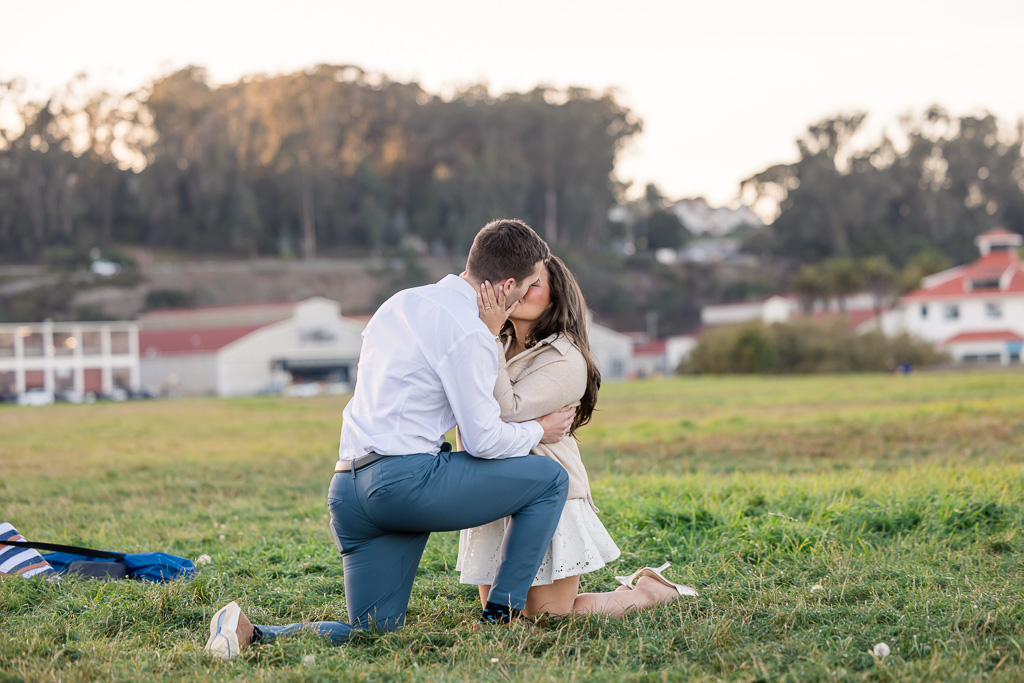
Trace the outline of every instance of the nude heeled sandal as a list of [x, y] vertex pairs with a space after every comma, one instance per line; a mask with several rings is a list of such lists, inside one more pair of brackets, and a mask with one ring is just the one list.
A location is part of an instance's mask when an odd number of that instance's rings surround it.
[[669, 561], [657, 568], [645, 567], [628, 576], [615, 576], [616, 580], [621, 584], [631, 589], [633, 588], [633, 584], [640, 576], [647, 576], [655, 579], [667, 586], [674, 588], [680, 596], [697, 596], [698, 594], [694, 588], [684, 585], [675, 583], [670, 581], [660, 573], [672, 565]]

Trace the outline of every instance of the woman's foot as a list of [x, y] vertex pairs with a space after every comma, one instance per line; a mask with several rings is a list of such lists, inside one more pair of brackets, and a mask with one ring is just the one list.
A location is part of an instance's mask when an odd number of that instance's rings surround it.
[[652, 577], [646, 576], [641, 576], [636, 581], [635, 586], [632, 590], [650, 600], [652, 604], [669, 604], [677, 600], [681, 597], [680, 593], [673, 587], [666, 584]]
[[678, 596], [697, 596], [698, 592], [692, 587], [681, 584], [677, 584], [665, 578], [661, 572], [671, 566], [671, 563], [667, 562], [658, 568], [644, 567], [628, 576], [615, 576], [616, 580], [625, 587], [633, 587], [638, 578], [647, 577], [655, 580], [666, 586], [673, 588], [677, 592]]

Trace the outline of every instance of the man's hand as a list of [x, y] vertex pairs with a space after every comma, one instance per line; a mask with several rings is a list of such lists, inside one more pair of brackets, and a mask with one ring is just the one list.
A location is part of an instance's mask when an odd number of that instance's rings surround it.
[[575, 417], [576, 410], [574, 406], [568, 405], [557, 411], [541, 417], [536, 420], [544, 430], [544, 434], [540, 441], [545, 444], [556, 443], [562, 440], [568, 432]]

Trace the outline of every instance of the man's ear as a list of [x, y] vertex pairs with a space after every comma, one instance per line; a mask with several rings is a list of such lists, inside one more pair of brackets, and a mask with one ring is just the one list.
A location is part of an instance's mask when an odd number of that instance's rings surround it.
[[499, 284], [499, 285], [507, 297], [516, 286], [516, 280], [513, 278], [508, 278]]

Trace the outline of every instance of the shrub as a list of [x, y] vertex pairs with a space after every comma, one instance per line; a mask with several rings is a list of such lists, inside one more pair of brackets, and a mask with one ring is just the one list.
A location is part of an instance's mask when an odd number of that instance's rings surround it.
[[194, 293], [184, 291], [176, 289], [153, 289], [146, 294], [144, 309], [148, 311], [160, 309], [189, 308], [196, 305], [196, 298]]
[[904, 363], [916, 366], [927, 366], [948, 360], [946, 355], [938, 351], [930, 344], [904, 334], [888, 338], [877, 330], [861, 334], [850, 329], [843, 315], [823, 320], [805, 319], [769, 325], [757, 322], [711, 329], [702, 334], [684, 369], [689, 372], [720, 374], [733, 373], [802, 373], [825, 372], [866, 372], [891, 370]]

